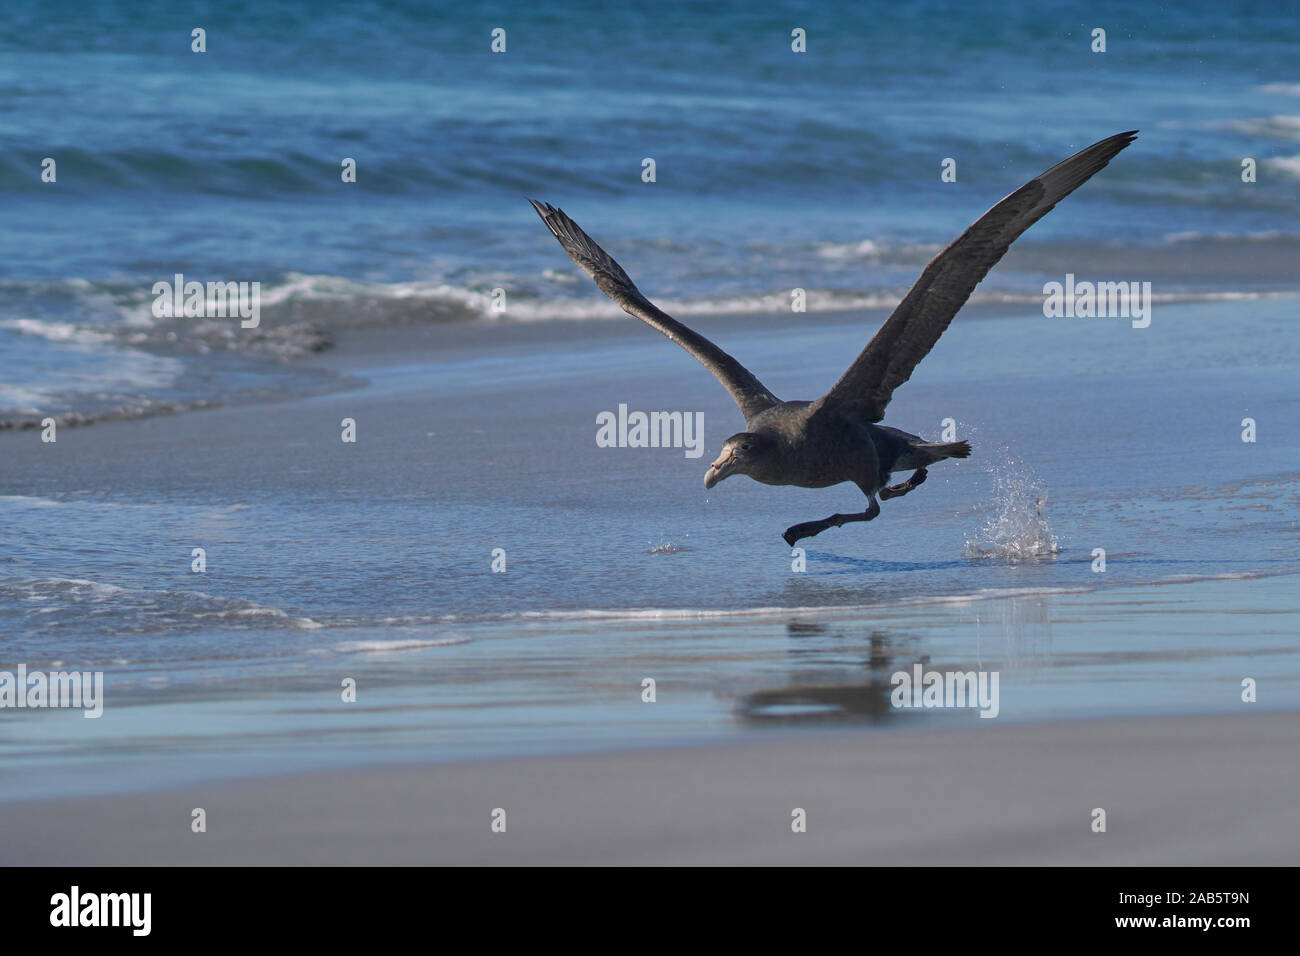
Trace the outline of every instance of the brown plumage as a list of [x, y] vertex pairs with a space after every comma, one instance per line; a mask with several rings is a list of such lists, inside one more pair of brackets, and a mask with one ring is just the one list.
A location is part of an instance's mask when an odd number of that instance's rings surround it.
[[[620, 266], [559, 208], [529, 200], [570, 257], [625, 311], [653, 326], [697, 358], [727, 389], [745, 417], [746, 430], [730, 437], [704, 477], [707, 489], [733, 474], [745, 474], [765, 484], [820, 488], [852, 480], [869, 499], [868, 511], [798, 524], [783, 533], [788, 544], [847, 522], [872, 520], [880, 511], [876, 496], [885, 499], [904, 495], [925, 480], [927, 466], [943, 459], [968, 457], [971, 447], [965, 442], [933, 443], [891, 427], [878, 425], [895, 389], [907, 381], [984, 276], [999, 261], [1016, 238], [1136, 139], [1136, 130], [1106, 138], [1058, 164], [997, 203], [927, 266], [920, 278], [847, 371], [825, 395], [815, 401], [781, 401], [735, 359], [705, 337], [667, 315], [644, 296]], [[905, 483], [888, 486], [890, 474], [908, 469], [915, 472]]]

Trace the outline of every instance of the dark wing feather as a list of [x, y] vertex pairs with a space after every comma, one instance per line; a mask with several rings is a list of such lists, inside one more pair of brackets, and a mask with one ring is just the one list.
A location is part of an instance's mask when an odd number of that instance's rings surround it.
[[920, 278], [845, 374], [819, 402], [822, 407], [835, 407], [863, 413], [870, 422], [880, 421], [895, 389], [907, 381], [918, 363], [927, 355], [975, 287], [1021, 234], [1136, 139], [1136, 130], [1106, 138], [1058, 164], [1000, 201], [928, 265]]
[[700, 361], [727, 389], [747, 420], [779, 401], [740, 363], [709, 340], [666, 314], [642, 295], [625, 271], [571, 219], [561, 209], [529, 199], [534, 208], [567, 253], [595, 282], [604, 293], [627, 312], [657, 329]]

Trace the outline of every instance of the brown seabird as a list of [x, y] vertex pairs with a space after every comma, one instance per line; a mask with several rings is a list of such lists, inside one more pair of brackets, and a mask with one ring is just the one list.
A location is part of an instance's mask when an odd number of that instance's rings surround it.
[[[948, 458], [966, 458], [971, 450], [968, 442], [934, 443], [892, 427], [878, 425], [895, 389], [906, 382], [984, 276], [1023, 232], [1097, 172], [1136, 138], [1137, 130], [1113, 135], [1079, 152], [1035, 178], [996, 204], [933, 260], [874, 337], [830, 391], [815, 401], [781, 401], [741, 364], [715, 344], [657, 308], [638, 289], [623, 269], [559, 208], [529, 200], [570, 257], [624, 310], [655, 328], [697, 358], [728, 390], [745, 418], [745, 430], [728, 438], [704, 477], [707, 489], [733, 474], [743, 474], [765, 484], [820, 488], [848, 481], [856, 484], [868, 499], [867, 511], [793, 525], [782, 534], [788, 545], [846, 523], [872, 520], [881, 510], [877, 500], [903, 496], [925, 481], [927, 466]], [[913, 474], [901, 484], [888, 485], [892, 472], [912, 470]]]

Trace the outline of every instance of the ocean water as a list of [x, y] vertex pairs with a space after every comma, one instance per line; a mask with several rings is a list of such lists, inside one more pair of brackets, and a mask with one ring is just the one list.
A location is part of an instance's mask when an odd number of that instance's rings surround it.
[[[1233, 709], [1244, 677], [1259, 677], [1267, 706], [1300, 707], [1296, 646], [1300, 484], [1297, 322], [1300, 189], [1300, 24], [1269, 9], [1186, 4], [1176, 17], [1135, 4], [1047, 5], [1023, 12], [967, 5], [690, 5], [655, 11], [500, 4], [466, 10], [363, 3], [325, 14], [305, 5], [249, 4], [182, 12], [166, 4], [8, 5], [0, 38], [0, 254], [0, 667], [103, 669], [113, 704], [98, 722], [67, 713], [7, 712], [0, 741], [2, 796], [171, 782], [183, 776], [408, 756], [458, 757], [697, 739], [829, 721], [888, 727], [913, 724], [887, 707], [888, 673], [918, 663], [1004, 669], [1005, 719]], [[820, 395], [876, 328], [931, 256], [1001, 196], [1092, 140], [1135, 127], [1141, 138], [1018, 242], [890, 407], [888, 423], [934, 438], [948, 417], [976, 449], [874, 520], [808, 540], [803, 572], [778, 536], [789, 524], [862, 508], [855, 489], [769, 489], [740, 478], [703, 491], [706, 462], [742, 423], [723, 391], [687, 357], [618, 311], [565, 258], [522, 196], [562, 204], [668, 309], [699, 323], [785, 399]], [[262, 282], [262, 325], [152, 317], [152, 284], [180, 272], [195, 280]], [[1153, 283], [1152, 324], [1042, 317], [1041, 284], [1065, 276]], [[595, 414], [618, 406], [704, 411], [705, 450], [596, 448]], [[47, 415], [60, 421], [59, 442], [43, 447], [32, 427]], [[639, 699], [645, 676], [661, 680], [663, 701], [649, 712]], [[360, 705], [339, 708], [341, 678], [360, 681]], [[338, 442], [342, 417], [361, 422], [355, 448]], [[788, 312], [790, 288], [809, 290], [809, 313]], [[192, 27], [208, 29], [208, 53], [189, 52]], [[1107, 53], [1088, 51], [1093, 27], [1108, 29]], [[341, 158], [357, 159], [357, 183], [339, 182]], [[790, 52], [792, 28], [808, 30], [808, 53]], [[57, 183], [39, 181], [43, 157], [57, 158]], [[489, 52], [495, 26], [507, 29], [507, 53]], [[1245, 156], [1258, 159], [1258, 182], [1240, 181]], [[957, 182], [939, 181], [944, 157], [958, 160]], [[505, 549], [508, 571], [491, 572], [492, 549]], [[203, 575], [190, 569], [195, 546], [209, 554]], [[657, 182], [641, 181], [643, 158], [656, 159]]]
[[[165, 3], [13, 3], [0, 14], [0, 257], [0, 425], [30, 425], [49, 414], [71, 422], [138, 415], [332, 387], [292, 365], [357, 326], [618, 316], [563, 257], [522, 199], [526, 194], [560, 204], [617, 253], [663, 304], [684, 315], [785, 309], [796, 286], [818, 311], [896, 302], [929, 258], [994, 201], [1073, 151], [1120, 129], [1142, 129], [1137, 145], [1028, 234], [976, 293], [977, 300], [1036, 299], [1045, 273], [1143, 278], [1164, 296], [1295, 291], [1300, 237], [1300, 84], [1293, 68], [1300, 23], [1281, 7], [1183, 3], [1174, 17], [1162, 6], [1118, 2], [1008, 10], [1001, 3], [835, 4], [682, 4], [652, 9], [493, 3], [464, 8], [414, 3], [236, 4], [188, 9]], [[155, 319], [152, 286], [179, 272], [189, 280], [261, 282], [261, 327], [242, 330], [234, 320]], [[1257, 160], [1258, 182], [1241, 183], [1241, 158]], [[190, 30], [207, 30], [207, 53], [190, 51]], [[939, 181], [944, 158], [957, 160], [957, 182]], [[807, 53], [791, 52], [792, 29], [807, 31]], [[491, 30], [506, 29], [506, 52], [491, 53]], [[1090, 52], [1095, 27], [1107, 30], [1107, 52]], [[357, 182], [341, 182], [342, 159], [357, 161]], [[41, 182], [44, 158], [56, 160], [57, 182]], [[642, 182], [643, 159], [656, 160], [656, 182]], [[505, 290], [507, 312], [493, 312], [494, 289]]]

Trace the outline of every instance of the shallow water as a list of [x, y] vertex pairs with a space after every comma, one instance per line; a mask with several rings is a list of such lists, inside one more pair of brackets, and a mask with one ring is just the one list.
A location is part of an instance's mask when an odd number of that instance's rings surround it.
[[[1300, 458], [1290, 437], [1296, 353], [1260, 344], [1293, 340], [1292, 304], [1279, 300], [1235, 304], [1232, 322], [1212, 305], [1166, 306], [1147, 330], [1105, 321], [975, 316], [957, 323], [890, 409], [889, 421], [935, 438], [948, 416], [976, 449], [970, 460], [943, 462], [911, 497], [886, 502], [880, 519], [806, 540], [807, 573], [795, 573], [779, 532], [798, 521], [862, 508], [851, 484], [821, 491], [760, 486], [741, 476], [704, 492], [702, 473], [724, 437], [741, 425], [722, 391], [689, 360], [647, 334], [481, 356], [353, 369], [371, 385], [257, 413], [204, 412], [179, 420], [211, 437], [215, 448], [177, 446], [184, 467], [141, 473], [122, 461], [105, 482], [77, 452], [78, 430], [50, 448], [45, 490], [11, 479], [0, 502], [12, 544], [0, 569], [0, 602], [20, 621], [17, 647], [37, 655], [47, 625], [92, 642], [105, 632], [147, 635], [113, 650], [118, 659], [154, 655], [168, 639], [201, 656], [207, 624], [274, 624], [288, 632], [347, 626], [465, 623], [539, 612], [679, 608], [703, 610], [860, 605], [1008, 587], [1091, 588], [1200, 576], [1300, 571], [1296, 518]], [[727, 330], [780, 395], [808, 396], [835, 375], [846, 345], [864, 340], [869, 321]], [[705, 411], [705, 454], [691, 460], [682, 449], [597, 448], [595, 417], [605, 407], [661, 408], [667, 395], [678, 409]], [[355, 447], [339, 443], [335, 421], [364, 409], [364, 437]], [[189, 558], [193, 546], [207, 547], [208, 571], [192, 574]], [[504, 548], [507, 574], [490, 573], [493, 548]], [[1247, 415], [1257, 420], [1257, 442], [1240, 440]], [[164, 460], [168, 433], [160, 433], [147, 452]], [[1106, 572], [1093, 572], [1097, 547], [1106, 551]], [[506, 383], [483, 371], [494, 366], [511, 370]], [[1064, 375], [1045, 357], [1069, 355]], [[303, 416], [319, 419], [313, 433], [298, 427]]]
[[[950, 415], [976, 454], [932, 468], [929, 482], [869, 524], [835, 529], [806, 543], [806, 570], [796, 571], [779, 533], [788, 523], [862, 506], [851, 485], [820, 491], [768, 488], [738, 477], [704, 491], [704, 465], [739, 421], [721, 389], [691, 361], [634, 324], [566, 343], [548, 334], [512, 347], [341, 354], [332, 361], [369, 385], [292, 402], [69, 430], [45, 447], [34, 432], [0, 435], [14, 454], [0, 500], [7, 547], [0, 568], [3, 667], [103, 669], [111, 690], [105, 718], [66, 725], [76, 715], [23, 713], [8, 722], [7, 753], [57, 771], [62, 756], [114, 753], [99, 785], [362, 758], [467, 756], [700, 739], [819, 721], [912, 727], [882, 704], [882, 676], [915, 663], [1004, 669], [1001, 719], [1235, 708], [1244, 676], [1259, 679], [1268, 706], [1300, 706], [1295, 666], [1300, 468], [1292, 438], [1296, 353], [1276, 346], [1293, 336], [1290, 302], [1263, 300], [1223, 306], [1184, 304], [1157, 309], [1151, 328], [975, 311], [959, 320], [891, 407], [889, 421], [932, 437]], [[735, 320], [712, 327], [782, 395], [811, 395], [814, 382], [828, 382], [877, 317], [846, 321]], [[597, 448], [595, 414], [618, 405], [705, 411], [705, 455], [689, 460], [682, 449]], [[641, 712], [640, 680], [662, 674], [671, 706]], [[339, 702], [340, 680], [351, 675], [365, 692], [352, 712]], [[357, 445], [338, 441], [342, 416], [359, 420]], [[1241, 442], [1244, 415], [1258, 421], [1257, 442]], [[192, 548], [206, 548], [207, 571], [191, 571]], [[505, 549], [506, 571], [492, 572], [493, 548]]]
[[[1067, 718], [1174, 713], [1237, 713], [1248, 707], [1294, 708], [1300, 704], [1300, 669], [1294, 575], [1072, 592], [1032, 589], [843, 611], [777, 609], [745, 615], [548, 615], [432, 631], [416, 627], [339, 629], [299, 653], [231, 661], [139, 663], [107, 669], [105, 716], [87, 721], [74, 711], [17, 711], [6, 714], [0, 799], [146, 789], [210, 779], [411, 760], [454, 760], [723, 741], [745, 734], [772, 734], [839, 727], [898, 731]], [[997, 672], [999, 713], [989, 722], [970, 709], [899, 709], [890, 705], [894, 673], [925, 670]], [[358, 702], [343, 704], [338, 690], [343, 676], [357, 681]], [[1242, 680], [1258, 681], [1259, 704], [1241, 703]], [[264, 648], [282, 643], [276, 631], [252, 631]], [[641, 698], [647, 677], [657, 682], [654, 703]]]

